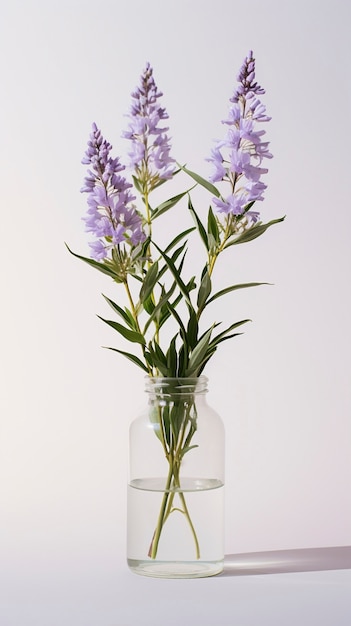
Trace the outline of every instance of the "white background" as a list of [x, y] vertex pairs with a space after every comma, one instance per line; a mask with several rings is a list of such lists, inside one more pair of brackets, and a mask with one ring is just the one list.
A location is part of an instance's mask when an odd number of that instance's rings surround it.
[[[174, 582], [148, 581], [130, 575], [125, 564], [125, 505], [129, 423], [144, 404], [143, 374], [117, 354], [101, 349], [102, 345], [117, 345], [118, 338], [94, 314], [108, 315], [101, 292], [118, 299], [117, 290], [106, 278], [67, 254], [64, 241], [80, 254], [89, 254], [83, 222], [86, 198], [78, 193], [86, 170], [80, 163], [93, 120], [101, 127], [117, 155], [125, 155], [128, 145], [119, 137], [126, 126], [130, 95], [147, 60], [151, 62], [169, 116], [174, 156], [206, 177], [210, 171], [206, 160], [215, 139], [225, 131], [221, 126], [242, 60], [250, 49], [254, 49], [257, 81], [266, 88], [265, 103], [272, 120], [266, 128], [273, 152], [265, 202], [260, 205], [263, 221], [286, 215], [286, 221], [250, 244], [229, 249], [217, 268], [217, 288], [242, 281], [269, 281], [273, 286], [238, 292], [224, 298], [214, 314], [228, 324], [247, 316], [253, 320], [242, 337], [223, 345], [206, 371], [210, 381], [209, 401], [222, 415], [227, 431], [226, 553], [344, 545], [351, 543], [350, 367], [350, 101], [350, 9], [344, 0], [253, 1], [247, 4], [231, 1], [106, 0], [103, 4], [86, 0], [2, 0], [0, 29], [1, 193], [1, 353], [0, 525], [1, 529], [1, 626], [122, 625], [142, 623], [132, 599], [141, 594], [141, 608], [163, 622], [167, 609], [145, 599], [149, 593], [172, 598]], [[251, 622], [244, 605], [251, 602], [249, 582], [241, 580], [233, 606], [238, 625], [278, 623], [279, 606], [270, 612], [263, 598], [275, 598], [266, 578], [257, 594], [260, 618]], [[303, 584], [289, 587], [286, 577], [280, 590], [281, 603], [317, 611], [314, 601], [326, 581], [315, 580], [306, 599]], [[210, 588], [223, 608], [222, 625], [234, 623], [225, 586], [236, 580], [220, 579], [193, 588], [198, 601]], [[161, 237], [170, 229], [193, 225], [185, 207], [178, 207], [159, 225]], [[215, 624], [216, 603], [204, 611], [204, 624]], [[199, 243], [191, 243], [195, 260], [203, 253]], [[193, 612], [183, 610], [182, 623], [190, 625]], [[182, 586], [191, 606], [191, 588]], [[196, 210], [207, 212], [207, 201]]]

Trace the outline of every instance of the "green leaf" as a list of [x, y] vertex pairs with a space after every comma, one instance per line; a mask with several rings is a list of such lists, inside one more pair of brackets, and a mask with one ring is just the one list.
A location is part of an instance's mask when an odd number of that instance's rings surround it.
[[193, 444], [195, 445], [188, 446], [182, 449], [180, 453], [180, 458], [184, 458], [182, 457], [189, 451], [195, 448], [199, 447], [198, 444]]
[[231, 325], [215, 337], [213, 339], [210, 343], [211, 348], [215, 347], [216, 345], [222, 341], [224, 337], [225, 337], [233, 330], [246, 323], [250, 321], [252, 321], [248, 319], [246, 319], [235, 323]]
[[177, 369], [177, 355], [176, 346], [175, 346], [178, 333], [173, 337], [173, 338], [170, 343], [166, 356], [167, 360], [167, 367], [169, 372], [172, 377], [176, 377]]
[[284, 217], [272, 220], [265, 224], [259, 223], [251, 227], [243, 233], [238, 237], [232, 241], [229, 241], [223, 248], [227, 248], [233, 245], [244, 243], [251, 241], [260, 236], [270, 227], [275, 224], [282, 222], [286, 218]]
[[150, 315], [152, 314], [155, 308], [155, 307], [152, 296], [151, 295], [142, 303], [145, 311]]
[[168, 375], [167, 361], [166, 357], [156, 342], [154, 349], [150, 341], [148, 345], [149, 354], [147, 357], [148, 362], [154, 367], [158, 369], [163, 376], [167, 377]]
[[192, 204], [192, 202], [190, 197], [189, 195], [188, 206], [188, 207], [193, 217], [196, 224], [201, 238], [208, 252], [209, 248], [207, 233], [205, 228], [195, 210]]
[[152, 211], [152, 219], [155, 219], [168, 210], [177, 204], [192, 188], [188, 190], [171, 198], [167, 200], [162, 203]]
[[186, 344], [187, 337], [186, 330], [181, 318], [176, 310], [175, 306], [174, 306], [169, 302], [168, 301], [167, 306], [170, 312], [175, 318], [179, 327], [183, 340]]
[[116, 313], [120, 315], [132, 330], [136, 330], [136, 325], [131, 313], [128, 310], [128, 313], [113, 301], [103, 294], [102, 294], [104, 298], [106, 301]]
[[176, 285], [176, 281], [174, 281], [171, 287], [168, 292], [165, 292], [163, 287], [163, 295], [161, 295], [161, 297], [159, 301], [154, 307], [153, 311], [151, 312], [149, 317], [144, 327], [144, 334], [145, 334], [148, 328], [160, 312], [162, 308], [169, 300], [175, 289]]
[[192, 352], [190, 356], [188, 366], [185, 375], [190, 377], [192, 376], [196, 376], [197, 370], [200, 366], [206, 356], [210, 341], [211, 336], [213, 329], [213, 325], [202, 337]]
[[115, 348], [109, 347], [104, 346], [105, 348], [116, 352], [124, 356], [130, 360], [135, 364], [145, 371], [147, 373], [149, 373], [149, 371], [145, 364], [136, 356], [132, 354]]
[[207, 300], [206, 305], [218, 298], [230, 292], [240, 289], [254, 287], [262, 285], [268, 285], [271, 283], [259, 282], [254, 282], [250, 283], [246, 283], [234, 285], [221, 290], [214, 294], [212, 297]]
[[160, 412], [160, 407], [156, 406], [154, 407], [149, 409], [149, 415], [150, 421], [153, 426], [154, 434], [155, 432], [156, 437], [158, 437], [161, 442], [163, 442], [162, 425], [161, 427], [160, 421], [160, 417], [159, 410]]
[[201, 313], [206, 304], [207, 299], [211, 292], [211, 280], [206, 266], [198, 292], [197, 305], [199, 310]]
[[195, 227], [192, 227], [184, 231], [175, 237], [171, 242], [165, 249], [166, 254], [167, 253], [183, 238], [191, 232], [195, 231]]
[[132, 175], [133, 182], [135, 187], [140, 194], [144, 193], [143, 192], [141, 184], [138, 178], [134, 175]]
[[85, 262], [94, 268], [101, 272], [120, 282], [120, 279], [114, 270], [102, 262], [98, 262], [93, 259], [82, 256], [75, 253], [69, 248], [67, 244], [65, 244], [69, 252], [75, 257]]
[[178, 270], [177, 269], [172, 259], [165, 253], [155, 244], [154, 244], [156, 248], [159, 252], [163, 258], [174, 277], [177, 283], [179, 288], [187, 302], [192, 307], [191, 301], [187, 287], [183, 281]]
[[211, 235], [214, 241], [217, 246], [220, 242], [220, 237], [218, 225], [217, 220], [215, 216], [211, 207], [210, 205], [208, 215], [208, 234]]
[[194, 310], [192, 310], [191, 312], [190, 310], [189, 321], [187, 327], [187, 331], [186, 333], [188, 346], [190, 347], [190, 350], [193, 350], [197, 344], [198, 338], [198, 323], [197, 316]]
[[142, 286], [140, 291], [139, 298], [141, 303], [145, 302], [149, 297], [151, 295], [155, 285], [158, 279], [159, 272], [158, 263], [156, 260], [150, 267], [147, 272], [144, 278]]
[[212, 194], [219, 198], [221, 195], [217, 188], [211, 183], [202, 177], [198, 174], [188, 169], [183, 166], [180, 166], [182, 170], [192, 178], [199, 184], [206, 189]]
[[141, 343], [139, 344], [145, 345], [145, 341], [144, 336], [140, 333], [136, 331], [131, 330], [116, 322], [111, 320], [107, 320], [99, 316], [97, 317], [118, 332], [125, 338], [129, 341], [136, 343]]

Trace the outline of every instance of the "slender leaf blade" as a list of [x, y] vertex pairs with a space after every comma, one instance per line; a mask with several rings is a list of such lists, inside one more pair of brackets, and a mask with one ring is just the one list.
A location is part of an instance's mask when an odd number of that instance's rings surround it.
[[140, 290], [139, 297], [141, 303], [145, 302], [149, 297], [151, 295], [158, 278], [159, 273], [158, 268], [158, 263], [156, 260], [150, 267], [147, 272], [143, 281], [142, 286]]
[[97, 317], [115, 330], [130, 342], [138, 343], [144, 345], [146, 344], [145, 339], [143, 335], [137, 331], [131, 330], [120, 324], [112, 320], [107, 320], [98, 315]]
[[176, 236], [165, 249], [166, 254], [167, 253], [182, 239], [190, 233], [194, 231], [195, 229], [195, 227], [190, 227], [192, 228], [187, 229], [181, 233]]
[[210, 205], [208, 215], [208, 222], [207, 226], [208, 234], [212, 236], [215, 243], [215, 244], [219, 244], [220, 242], [220, 235], [217, 220], [215, 216], [211, 207]]
[[119, 305], [103, 294], [102, 294], [104, 298], [109, 305], [112, 309], [114, 311], [123, 319], [132, 330], [136, 330], [135, 326], [135, 322], [130, 312], [128, 310], [128, 313], [121, 307]]
[[190, 189], [175, 196], [165, 201], [155, 208], [152, 212], [152, 218], [155, 219], [168, 210], [176, 205], [191, 189]]
[[146, 365], [135, 355], [134, 354], [123, 351], [116, 348], [104, 346], [105, 348], [118, 353], [124, 356], [146, 372], [146, 373], [150, 373]]
[[183, 166], [180, 166], [182, 170], [192, 178], [199, 184], [211, 193], [217, 197], [220, 197], [220, 193], [218, 189], [211, 183], [202, 177], [198, 174], [190, 170]]
[[202, 311], [206, 304], [207, 299], [211, 292], [212, 285], [211, 284], [211, 280], [206, 266], [199, 289], [198, 294], [197, 300], [197, 304], [199, 311]]
[[180, 274], [171, 258], [164, 252], [155, 244], [154, 244], [156, 248], [163, 258], [174, 277], [177, 283], [179, 288], [189, 305], [192, 306], [190, 298], [187, 287], [181, 278]]
[[284, 221], [285, 217], [275, 219], [265, 224], [259, 223], [251, 227], [238, 237], [233, 240], [228, 242], [224, 247], [225, 248], [235, 245], [248, 242], [253, 240], [265, 233], [267, 229], [276, 224]]
[[118, 276], [114, 270], [105, 264], [95, 260], [78, 254], [72, 251], [67, 244], [65, 244], [69, 252], [75, 257], [83, 261], [99, 271], [119, 282], [121, 282]]
[[188, 202], [188, 206], [189, 210], [191, 213], [195, 222], [201, 238], [205, 246], [207, 251], [209, 250], [209, 246], [207, 233], [205, 228], [195, 210], [192, 203], [190, 196], [189, 197]]
[[211, 336], [213, 329], [212, 325], [211, 328], [203, 335], [201, 340], [197, 344], [190, 356], [188, 366], [186, 372], [186, 376], [192, 376], [196, 375], [197, 370], [206, 356], [210, 341]]
[[236, 290], [253, 287], [264, 285], [268, 285], [271, 283], [261, 282], [253, 282], [251, 283], [246, 283], [234, 285], [221, 290], [216, 293], [210, 298], [207, 300], [206, 305], [207, 305], [215, 300], [220, 297], [221, 297], [226, 294]]

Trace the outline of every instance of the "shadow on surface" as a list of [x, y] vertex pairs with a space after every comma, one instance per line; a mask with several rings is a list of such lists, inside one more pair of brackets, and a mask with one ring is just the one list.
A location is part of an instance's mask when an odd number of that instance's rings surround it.
[[351, 569], [351, 546], [339, 547], [334, 547], [296, 549], [225, 555], [224, 569], [220, 576], [237, 576], [266, 574], [332, 570], [345, 569]]

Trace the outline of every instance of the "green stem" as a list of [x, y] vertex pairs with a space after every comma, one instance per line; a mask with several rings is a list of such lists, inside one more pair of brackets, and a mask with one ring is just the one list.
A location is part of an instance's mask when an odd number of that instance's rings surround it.
[[[126, 276], [123, 282], [126, 290], [126, 291], [130, 305], [134, 321], [135, 321], [137, 331], [141, 334], [143, 335], [142, 331], [139, 324], [137, 309], [136, 309], [132, 296], [129, 286], [127, 277]], [[146, 346], [142, 345], [142, 351], [145, 363], [148, 369], [148, 372], [151, 377], [152, 375], [152, 369], [149, 364], [145, 357], [145, 347]]]
[[[165, 524], [172, 512], [177, 511], [181, 512], [186, 518], [188, 523], [194, 540], [196, 557], [198, 560], [200, 557], [200, 548], [196, 532], [189, 513], [184, 494], [181, 489], [180, 472], [186, 428], [189, 422], [189, 414], [183, 421], [181, 429], [178, 435], [178, 444], [175, 449], [172, 447], [166, 455], [169, 465], [169, 469], [161, 505], [156, 527], [149, 550], [148, 556], [154, 559], [156, 558], [161, 534]], [[176, 493], [178, 494], [183, 508], [175, 508], [173, 504]], [[164, 449], [167, 452], [164, 435], [162, 435]], [[159, 415], [161, 430], [163, 434], [161, 417], [161, 412]], [[188, 444], [191, 439], [186, 438]]]
[[170, 490], [173, 477], [173, 466], [170, 457], [169, 460], [169, 470], [167, 478], [163, 496], [159, 515], [156, 527], [152, 541], [150, 547], [148, 555], [153, 559], [155, 559], [157, 554], [158, 546], [160, 538], [164, 523], [164, 518], [167, 505], [168, 499], [170, 495]]

